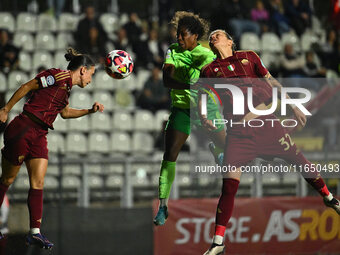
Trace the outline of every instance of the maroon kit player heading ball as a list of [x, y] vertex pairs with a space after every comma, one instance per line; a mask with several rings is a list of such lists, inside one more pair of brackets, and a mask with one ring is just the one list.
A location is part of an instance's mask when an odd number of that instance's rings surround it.
[[54, 246], [47, 238], [40, 233], [40, 227], [42, 218], [44, 177], [46, 173], [48, 164], [47, 134], [49, 128], [53, 130], [53, 123], [59, 113], [63, 119], [76, 118], [99, 111], [101, 112], [105, 109], [102, 104], [95, 102], [91, 109], [74, 109], [70, 107], [68, 101], [73, 85], [77, 85], [83, 89], [91, 82], [95, 69], [95, 64], [89, 56], [78, 53], [70, 48], [65, 55], [66, 60], [69, 61], [67, 70], [62, 70], [54, 68], [46, 70], [38, 74], [35, 78], [20, 86], [4, 107], [0, 109], [0, 122], [6, 122], [10, 111], [17, 102], [24, 97], [27, 93], [32, 92], [30, 99], [27, 101], [23, 108], [23, 112], [14, 118], [5, 129], [4, 136], [4, 147], [2, 150], [2, 174], [0, 180], [0, 204], [2, 204], [6, 192], [15, 179], [22, 163], [25, 162], [30, 180], [30, 187], [27, 201], [30, 218], [30, 231], [26, 238], [27, 243], [31, 245], [37, 245], [46, 249], [50, 249]]
[[[271, 158], [275, 157], [279, 157], [293, 165], [312, 165], [295, 146], [290, 137], [278, 121], [273, 126], [271, 122], [264, 121], [265, 124], [261, 127], [250, 127], [250, 125], [236, 125], [228, 127], [228, 131], [224, 153], [224, 166], [234, 166], [237, 170], [226, 173], [223, 177], [223, 183], [221, 195], [218, 203], [215, 224], [215, 231], [212, 245], [203, 255], [212, 255], [223, 254], [224, 248], [223, 239], [227, 224], [232, 214], [234, 203], [234, 198], [236, 194], [240, 180], [241, 174], [240, 166], [244, 166], [257, 157]], [[254, 78], [263, 78], [264, 82], [257, 84], [253, 88], [253, 105], [258, 110], [263, 110], [268, 109], [265, 102], [271, 102], [272, 91], [272, 87], [277, 87], [280, 92], [282, 87], [280, 83], [271, 76], [256, 53], [252, 51], [234, 51], [234, 44], [232, 38], [223, 30], [216, 30], [211, 33], [209, 39], [209, 44], [213, 52], [217, 55], [217, 59], [202, 69], [201, 74], [202, 78], [227, 78], [240, 81], [238, 84], [243, 84], [239, 88], [242, 90], [246, 99], [247, 89], [252, 84], [242, 82], [242, 79]], [[263, 120], [266, 119], [278, 119], [274, 114], [263, 116], [255, 115], [246, 108], [243, 116], [232, 114], [232, 98], [230, 90], [218, 90], [223, 103], [225, 119], [231, 119], [235, 122], [245, 122], [255, 119]], [[340, 215], [340, 209], [339, 202], [328, 190], [323, 180], [319, 174], [310, 172], [303, 175], [305, 179], [323, 198], [325, 205], [334, 209]], [[299, 124], [304, 126], [306, 122], [306, 118], [303, 112], [297, 107], [291, 107]], [[203, 117], [202, 121], [207, 128], [214, 128], [211, 121], [207, 120]]]

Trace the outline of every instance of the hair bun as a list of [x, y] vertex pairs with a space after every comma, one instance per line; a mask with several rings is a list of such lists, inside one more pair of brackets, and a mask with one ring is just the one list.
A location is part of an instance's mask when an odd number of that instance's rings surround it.
[[75, 50], [72, 48], [68, 48], [67, 51], [68, 52], [64, 55], [67, 61], [71, 61], [73, 59], [78, 56], [81, 56], [81, 54], [80, 54]]

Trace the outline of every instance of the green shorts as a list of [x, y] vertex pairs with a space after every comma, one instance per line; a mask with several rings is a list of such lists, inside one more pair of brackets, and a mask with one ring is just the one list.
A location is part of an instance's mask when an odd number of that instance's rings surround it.
[[[184, 109], [172, 106], [170, 114], [165, 130], [172, 129], [174, 129], [190, 135], [192, 126], [198, 127], [199, 128], [203, 128], [197, 112], [194, 113], [190, 113], [190, 109]], [[208, 118], [209, 120], [220, 119], [222, 119], [221, 115], [217, 107], [217, 106], [208, 104], [208, 110], [207, 108]], [[219, 132], [223, 130], [224, 129], [224, 125], [219, 124], [218, 126], [217, 124], [217, 129], [212, 131], [213, 132]], [[190, 117], [190, 114], [194, 115]]]

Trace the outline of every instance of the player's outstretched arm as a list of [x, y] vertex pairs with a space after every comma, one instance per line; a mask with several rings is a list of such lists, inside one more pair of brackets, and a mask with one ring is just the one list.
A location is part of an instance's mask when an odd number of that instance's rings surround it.
[[15, 92], [4, 107], [0, 109], [0, 121], [2, 122], [6, 122], [8, 117], [8, 114], [15, 104], [26, 95], [30, 91], [38, 89], [39, 87], [38, 81], [35, 79], [33, 79], [28, 82], [20, 86]]
[[165, 87], [173, 89], [190, 89], [190, 85], [188, 84], [183, 83], [176, 80], [173, 77], [175, 69], [175, 66], [170, 64], [164, 64], [163, 69], [163, 82]]
[[98, 111], [103, 113], [104, 107], [101, 103], [95, 102], [92, 107], [91, 109], [78, 109], [70, 108], [68, 104], [63, 110], [62, 110], [60, 114], [62, 118], [67, 119], [72, 118], [76, 118], [81, 117], [85, 115], [94, 113]]
[[[307, 119], [305, 115], [298, 107], [290, 105], [291, 109], [293, 110], [294, 114], [298, 121], [301, 126], [304, 127], [306, 124]], [[269, 72], [264, 76], [269, 84], [273, 87], [279, 88], [278, 89], [281, 95], [281, 92], [282, 86], [274, 77], [273, 78]], [[290, 98], [288, 94], [286, 94], [286, 98], [288, 99]]]

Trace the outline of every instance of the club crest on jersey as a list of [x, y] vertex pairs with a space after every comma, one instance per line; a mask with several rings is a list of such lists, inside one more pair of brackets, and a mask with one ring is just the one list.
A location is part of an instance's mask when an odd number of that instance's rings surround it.
[[218, 72], [218, 70], [220, 69], [216, 68], [215, 67], [214, 72]]
[[250, 62], [246, 59], [242, 59], [241, 62], [243, 65], [246, 65]]
[[228, 64], [227, 69], [230, 71], [234, 71], [235, 69], [235, 65], [233, 64], [229, 65]]
[[51, 75], [49, 75], [46, 80], [47, 80], [47, 85], [50, 86], [54, 84], [55, 82], [55, 80], [53, 76]]

